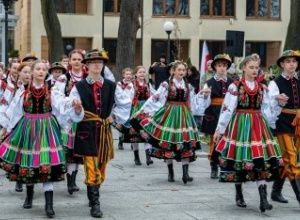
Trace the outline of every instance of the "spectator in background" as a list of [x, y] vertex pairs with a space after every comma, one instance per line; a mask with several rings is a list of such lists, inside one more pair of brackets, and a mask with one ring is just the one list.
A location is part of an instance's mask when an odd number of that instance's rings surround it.
[[151, 79], [149, 80], [152, 85], [154, 85], [155, 89], [159, 89], [158, 88], [161, 83], [169, 78], [169, 75], [166, 62], [166, 56], [162, 54], [160, 57], [158, 62], [154, 62], [149, 69], [149, 72]]
[[190, 84], [194, 87], [196, 95], [199, 91], [200, 81], [200, 74], [196, 68], [195, 66], [190, 66], [189, 68], [188, 66], [187, 73], [187, 79]]
[[201, 77], [200, 85], [201, 89], [202, 89], [207, 80], [208, 80], [213, 77], [214, 73], [213, 68], [212, 70], [211, 63], [214, 61], [212, 60], [208, 60], [206, 64], [207, 66], [207, 70], [205, 74]]

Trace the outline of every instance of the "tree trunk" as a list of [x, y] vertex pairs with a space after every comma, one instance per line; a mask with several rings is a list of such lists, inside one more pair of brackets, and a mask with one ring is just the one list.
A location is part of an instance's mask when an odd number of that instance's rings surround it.
[[48, 40], [49, 54], [49, 59], [50, 63], [58, 61], [60, 61], [61, 56], [64, 54], [62, 36], [60, 23], [56, 12], [55, 5], [54, 1], [45, 0], [41, 0], [42, 16], [43, 16], [44, 24], [46, 31]]
[[118, 81], [123, 77], [121, 73], [124, 68], [128, 67], [133, 68], [135, 57], [135, 53], [136, 39], [137, 31], [140, 26], [139, 19], [140, 5], [140, 1], [134, 0], [128, 0], [124, 1], [121, 1], [120, 10], [120, 20], [119, 25], [118, 36], [116, 56], [116, 71], [115, 76]]
[[291, 0], [291, 8], [290, 19], [285, 43], [284, 50], [289, 50], [287, 49], [296, 50], [300, 50], [300, 12], [299, 14], [300, 8], [300, 1], [298, 0]]

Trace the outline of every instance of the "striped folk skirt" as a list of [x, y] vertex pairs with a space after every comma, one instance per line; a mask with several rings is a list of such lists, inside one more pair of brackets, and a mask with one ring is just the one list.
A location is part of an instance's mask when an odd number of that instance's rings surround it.
[[13, 131], [0, 145], [0, 168], [4, 169], [7, 173], [7, 178], [12, 181], [20, 181], [27, 184], [34, 183], [64, 180], [65, 166], [65, 154], [62, 145], [60, 127], [55, 117], [50, 113], [43, 114], [25, 114], [18, 123]]
[[279, 177], [279, 173], [283, 165], [283, 161], [281, 157], [281, 152], [278, 144], [269, 127], [268, 126], [266, 121], [258, 110], [236, 110], [232, 117], [230, 122], [222, 138], [216, 147], [214, 157], [218, 159], [221, 170], [219, 177], [220, 182], [239, 182], [261, 180], [265, 180], [270, 181]]
[[77, 127], [77, 123], [72, 123], [72, 127], [71, 128], [67, 133], [64, 129], [62, 132], [62, 141], [63, 147], [65, 151], [66, 158], [66, 162], [69, 163], [83, 164], [83, 160], [82, 156], [76, 156], [74, 153], [74, 146], [76, 131]]
[[150, 117], [144, 113], [141, 113], [131, 120], [131, 124], [135, 127], [139, 127], [143, 129], [141, 136], [152, 145], [151, 156], [161, 159], [174, 159], [178, 161], [185, 158], [189, 158], [190, 162], [194, 161], [196, 159], [195, 150], [200, 148], [200, 137], [195, 120], [186, 102], [168, 102], [152, 117]]

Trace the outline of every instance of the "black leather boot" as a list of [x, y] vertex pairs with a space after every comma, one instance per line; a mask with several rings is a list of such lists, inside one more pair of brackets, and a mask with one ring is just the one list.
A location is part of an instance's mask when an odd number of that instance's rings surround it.
[[46, 199], [45, 207], [45, 211], [47, 216], [49, 217], [53, 217], [55, 214], [54, 210], [53, 209], [53, 191], [47, 191], [43, 194], [45, 194], [45, 201]]
[[242, 208], [246, 207], [246, 203], [245, 203], [242, 191], [242, 184], [235, 184], [236, 194], [236, 205], [239, 207], [244, 207]]
[[169, 171], [168, 178], [168, 182], [175, 182], [174, 177], [174, 175], [173, 164], [169, 164], [168, 167], [168, 173]]
[[189, 176], [188, 170], [189, 166], [189, 164], [186, 164], [182, 166], [183, 170], [183, 173], [182, 180], [184, 183], [185, 185], [188, 181], [189, 182], [193, 181], [193, 178]]
[[141, 165], [141, 163], [139, 155], [139, 151], [138, 150], [134, 150], [134, 160], [136, 165]]
[[96, 185], [97, 186], [87, 186], [88, 190], [88, 197], [90, 201], [91, 208], [90, 212], [91, 216], [97, 218], [101, 218], [103, 216], [103, 212], [101, 211], [100, 206], [99, 195], [100, 197], [99, 190], [100, 186]]
[[260, 196], [260, 204], [259, 209], [260, 207], [261, 212], [265, 212], [265, 210], [270, 210], [272, 209], [272, 205], [268, 203], [267, 196], [267, 186], [265, 185], [260, 185], [258, 188]]
[[66, 174], [67, 178], [67, 185], [69, 194], [72, 195], [74, 191], [75, 192], [80, 190], [79, 189], [77, 186], [75, 180], [76, 182], [76, 171], [73, 171], [71, 175], [68, 173]]
[[76, 183], [76, 179], [78, 172], [78, 170], [75, 170], [75, 173], [73, 179], [74, 185], [74, 189], [77, 191], [79, 191], [79, 188]]
[[218, 164], [214, 162], [212, 162], [210, 163], [211, 169], [211, 179], [218, 179]]
[[34, 191], [33, 192], [34, 186], [35, 185], [26, 185], [26, 193], [27, 195], [24, 202], [23, 207], [23, 208], [28, 209], [32, 208], [32, 203]]
[[23, 186], [22, 182], [17, 181], [15, 187], [15, 191], [18, 192], [22, 192], [23, 190]]
[[276, 201], [280, 203], [288, 203], [288, 199], [287, 201], [282, 195], [282, 190], [284, 183], [285, 179], [280, 179], [282, 178], [275, 180], [272, 187], [271, 198], [274, 201]]
[[296, 196], [296, 198], [300, 205], [300, 179], [295, 179], [291, 181], [290, 180], [291, 185]]
[[119, 150], [124, 150], [123, 144], [123, 140], [122, 137], [119, 137], [119, 141], [118, 146]]
[[90, 191], [91, 187], [87, 186], [87, 195], [89, 202], [89, 207], [93, 207], [92, 206], [91, 197], [90, 199], [91, 192]]
[[146, 158], [146, 163], [149, 167], [150, 164], [153, 164], [153, 160], [152, 162], [151, 157], [149, 153], [149, 150], [145, 150]]

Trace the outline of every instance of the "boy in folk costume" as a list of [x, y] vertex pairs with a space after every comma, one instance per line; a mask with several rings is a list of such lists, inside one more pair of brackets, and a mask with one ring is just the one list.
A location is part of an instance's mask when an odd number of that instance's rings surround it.
[[58, 80], [61, 75], [66, 73], [66, 68], [59, 62], [56, 62], [52, 63], [51, 67], [48, 71], [50, 75], [47, 80], [47, 84], [49, 89], [50, 89], [55, 85], [57, 80]]
[[89, 70], [88, 75], [85, 79], [75, 84], [70, 94], [71, 100], [75, 98], [80, 98], [85, 112], [84, 119], [77, 126], [74, 149], [74, 154], [83, 155], [85, 175], [85, 183], [87, 186], [87, 193], [91, 208], [90, 212], [92, 217], [102, 217], [103, 214], [100, 208], [99, 195], [99, 189], [105, 178], [105, 171], [107, 164], [114, 156], [112, 134], [110, 124], [113, 120], [110, 116], [114, 102], [114, 96], [116, 85], [115, 83], [102, 77], [101, 72], [104, 65], [109, 59], [105, 51], [100, 51], [95, 49], [87, 53], [86, 58], [82, 60], [82, 63], [86, 64]]
[[300, 115], [299, 111], [300, 107], [300, 81], [299, 76], [296, 71], [300, 61], [300, 52], [298, 51], [288, 50], [283, 52], [282, 56], [277, 61], [277, 65], [283, 69], [282, 74], [270, 82], [269, 87], [269, 92], [273, 98], [273, 111], [274, 117], [268, 119], [271, 127], [275, 129], [277, 139], [282, 152], [282, 156], [284, 163], [284, 168], [280, 179], [276, 180], [273, 185], [273, 189], [271, 195], [272, 200], [282, 203], [287, 203], [288, 201], [281, 194], [284, 182], [286, 177], [289, 179], [297, 199], [300, 204], [300, 168], [297, 159], [299, 154], [300, 134]]
[[211, 167], [211, 179], [218, 179], [218, 166], [217, 162], [213, 160], [212, 155], [214, 150], [215, 144], [213, 140], [213, 135], [216, 129], [221, 109], [221, 106], [227, 90], [229, 86], [233, 81], [232, 79], [227, 77], [227, 71], [231, 65], [231, 60], [228, 54], [220, 54], [216, 56], [211, 64], [212, 68], [215, 72], [214, 76], [207, 81], [204, 85], [202, 92], [202, 94], [209, 92], [211, 96], [204, 95], [203, 103], [205, 111], [204, 114], [201, 131], [202, 132], [210, 136], [209, 149], [208, 159], [209, 159]]

